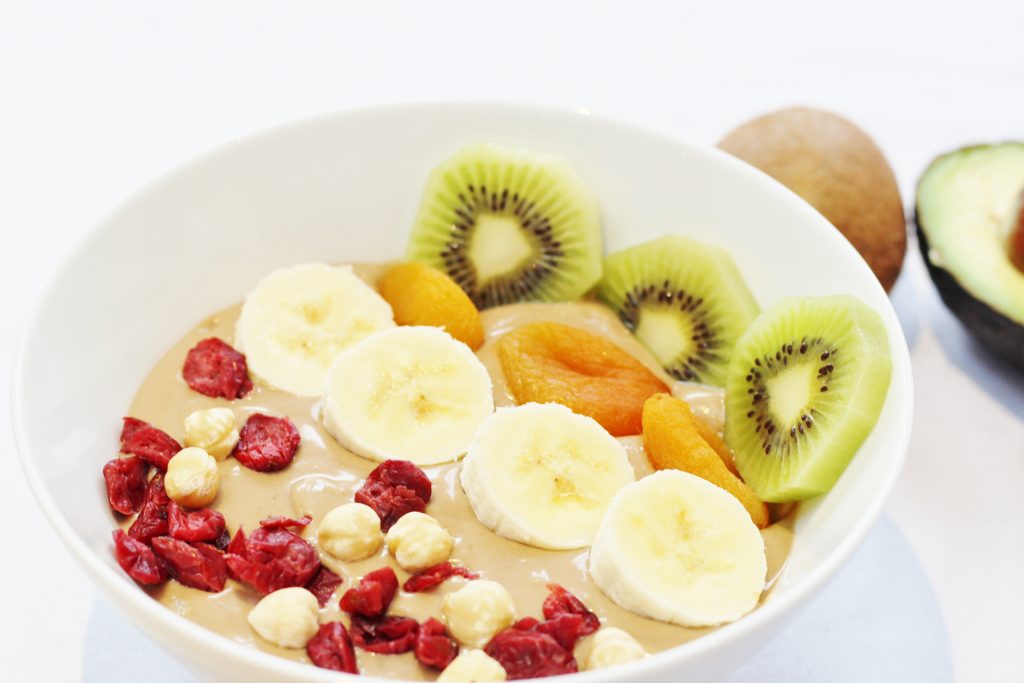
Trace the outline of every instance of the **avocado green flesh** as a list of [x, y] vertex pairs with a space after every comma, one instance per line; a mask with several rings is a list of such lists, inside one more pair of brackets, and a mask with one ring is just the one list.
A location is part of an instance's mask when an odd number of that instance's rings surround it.
[[[1018, 326], [1024, 327], [1024, 274], [1011, 261], [1008, 244], [1024, 183], [1024, 143], [1006, 143], [998, 145], [971, 147], [942, 156], [932, 163], [919, 182], [917, 197], [917, 221], [926, 260], [945, 300], [953, 285], [948, 282], [940, 284], [935, 271], [946, 271], [967, 296], [977, 300]], [[962, 318], [960, 311], [966, 304], [959, 302], [954, 306], [947, 300], [947, 304]], [[1024, 357], [1024, 348], [1017, 351]]]

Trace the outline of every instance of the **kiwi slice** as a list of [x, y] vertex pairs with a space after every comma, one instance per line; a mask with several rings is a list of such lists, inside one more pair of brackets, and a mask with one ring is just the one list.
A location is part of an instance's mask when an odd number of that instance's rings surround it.
[[724, 384], [730, 352], [737, 339], [758, 314], [759, 309], [730, 255], [722, 248], [677, 235], [670, 235], [612, 254], [605, 259], [604, 268], [605, 274], [597, 289], [599, 298], [616, 311], [621, 321], [639, 338], [668, 373], [678, 379], [720, 386]]
[[887, 334], [879, 314], [852, 296], [784, 299], [763, 313], [737, 341], [727, 372], [725, 438], [744, 481], [765, 501], [782, 502], [804, 499], [830, 490], [876, 423], [890, 383], [891, 363]]
[[596, 202], [590, 191], [568, 163], [558, 157], [482, 144], [465, 147], [430, 173], [409, 243], [408, 256], [444, 271], [461, 286], [480, 309], [526, 300], [554, 301], [578, 299], [601, 277], [602, 237]]

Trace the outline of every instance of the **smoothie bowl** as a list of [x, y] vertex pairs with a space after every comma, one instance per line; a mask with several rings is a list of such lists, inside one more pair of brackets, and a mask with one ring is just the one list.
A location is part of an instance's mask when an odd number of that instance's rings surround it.
[[327, 116], [254, 135], [203, 156], [139, 192], [88, 235], [45, 288], [22, 341], [14, 381], [14, 425], [26, 474], [49, 520], [100, 588], [147, 634], [208, 681], [326, 681], [353, 674], [377, 680], [510, 680], [559, 675], [591, 680], [712, 680], [737, 667], [784, 626], [848, 557], [877, 516], [901, 466], [909, 436], [912, 401], [907, 347], [888, 299], [860, 257], [823, 218], [779, 185], [733, 158], [589, 116], [500, 106], [438, 105], [390, 108]]

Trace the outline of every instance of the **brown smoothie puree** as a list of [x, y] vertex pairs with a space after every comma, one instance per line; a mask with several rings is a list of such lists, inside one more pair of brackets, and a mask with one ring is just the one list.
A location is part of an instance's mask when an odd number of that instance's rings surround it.
[[[128, 413], [179, 436], [186, 416], [196, 410], [225, 405], [234, 409], [239, 426], [254, 411], [290, 417], [303, 438], [294, 461], [280, 473], [262, 473], [249, 470], [230, 457], [220, 463], [220, 494], [212, 506], [224, 514], [232, 534], [240, 525], [248, 531], [258, 528], [259, 520], [272, 515], [300, 516], [308, 513], [315, 520], [301, 535], [315, 545], [317, 523], [334, 507], [351, 502], [362, 481], [379, 463], [360, 457], [339, 446], [318, 420], [320, 399], [298, 397], [258, 384], [245, 398], [232, 402], [207, 397], [189, 389], [179, 374], [186, 354], [198, 341], [215, 335], [231, 344], [240, 304], [212, 315], [190, 331], [155, 365], [136, 395]], [[588, 550], [554, 551], [538, 549], [502, 538], [478, 522], [458, 482], [458, 463], [423, 468], [434, 484], [433, 495], [427, 509], [456, 539], [452, 560], [503, 585], [515, 599], [518, 617], [541, 617], [540, 607], [548, 592], [546, 584], [556, 582], [575, 594], [608, 625], [628, 631], [650, 652], [658, 652], [701, 636], [713, 629], [681, 627], [641, 617], [618, 607], [597, 588], [586, 571]], [[723, 411], [721, 390], [673, 381], [608, 308], [587, 301], [556, 304], [524, 303], [489, 309], [482, 313], [487, 341], [477, 353], [493, 379], [496, 406], [515, 404], [506, 388], [492, 340], [516, 326], [535, 321], [555, 321], [600, 333], [640, 360], [692, 405], [696, 413], [720, 429]], [[305, 651], [279, 648], [256, 636], [245, 617], [261, 596], [231, 579], [223, 592], [212, 594], [171, 582], [149, 592], [169, 609], [226, 637], [293, 660], [309, 662]], [[345, 580], [321, 614], [321, 622], [348, 618], [338, 607], [339, 596], [367, 572], [389, 563], [403, 583], [408, 574], [400, 569], [384, 547], [377, 555], [359, 562], [343, 563], [322, 552], [321, 561]], [[433, 679], [437, 674], [420, 665], [411, 654], [379, 655], [356, 649], [360, 671], [368, 675], [411, 680]], [[434, 590], [416, 594], [399, 593], [389, 612], [423, 620], [431, 616], [440, 618], [442, 597], [464, 585], [465, 579], [451, 579]], [[764, 530], [768, 569], [767, 585], [772, 586], [784, 566], [792, 541], [792, 514]], [[623, 437], [638, 478], [651, 472], [638, 437]], [[355, 272], [372, 284], [384, 266], [355, 266]], [[577, 658], [584, 662], [591, 638], [587, 637], [576, 647]]]

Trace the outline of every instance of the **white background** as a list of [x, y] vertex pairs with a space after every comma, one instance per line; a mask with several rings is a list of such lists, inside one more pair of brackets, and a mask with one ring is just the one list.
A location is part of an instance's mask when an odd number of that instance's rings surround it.
[[[909, 207], [915, 180], [932, 156], [967, 143], [1024, 137], [1024, 2], [794, 2], [706, 3], [634, 2], [290, 2], [190, 0], [159, 4], [140, 1], [0, 2], [0, 365], [8, 365], [19, 329], [46, 274], [97, 219], [129, 192], [177, 162], [241, 133], [311, 113], [378, 103], [447, 99], [502, 100], [589, 109], [708, 145], [748, 116], [798, 102], [834, 109], [864, 126], [890, 156]], [[893, 297], [911, 343], [918, 399], [915, 431], [905, 472], [882, 520], [859, 554], [799, 620], [732, 681], [1024, 681], [1021, 617], [1024, 604], [1024, 377], [1001, 366], [975, 346], [939, 303], [914, 251]], [[0, 663], [3, 681], [192, 682], [190, 675], [137, 634], [93, 589], [41, 520], [19, 470], [9, 432], [3, 422], [0, 488]], [[8, 391], [2, 390], [0, 412], [7, 413]]]

